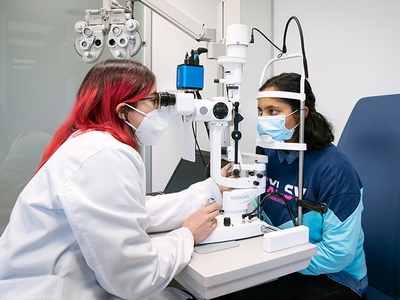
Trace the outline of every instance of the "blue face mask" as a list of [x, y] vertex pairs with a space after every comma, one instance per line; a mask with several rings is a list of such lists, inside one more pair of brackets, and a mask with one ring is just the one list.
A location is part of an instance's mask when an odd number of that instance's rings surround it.
[[282, 142], [291, 139], [293, 135], [295, 128], [300, 124], [298, 124], [290, 130], [286, 128], [285, 123], [286, 118], [297, 112], [297, 110], [286, 116], [285, 115], [269, 116], [259, 116], [258, 119], [257, 131], [260, 136], [267, 135], [271, 136], [274, 141]]

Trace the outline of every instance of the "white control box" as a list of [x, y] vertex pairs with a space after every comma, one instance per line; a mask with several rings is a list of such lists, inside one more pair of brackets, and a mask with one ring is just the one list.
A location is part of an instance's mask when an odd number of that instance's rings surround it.
[[264, 234], [263, 239], [263, 250], [267, 252], [273, 252], [292, 247], [307, 243], [309, 242], [309, 228], [303, 225], [302, 225], [291, 228], [276, 231], [272, 231]]

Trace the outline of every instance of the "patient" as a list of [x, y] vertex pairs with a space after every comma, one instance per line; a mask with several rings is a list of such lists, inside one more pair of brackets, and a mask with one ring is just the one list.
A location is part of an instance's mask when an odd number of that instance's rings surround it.
[[[305, 84], [306, 99], [304, 112], [305, 119], [304, 142], [308, 145], [304, 155], [304, 166], [303, 199], [326, 205], [329, 210], [324, 214], [303, 208], [303, 225], [309, 227], [310, 242], [317, 246], [317, 252], [306, 269], [280, 278], [272, 282], [225, 296], [219, 299], [333, 299], [359, 299], [368, 285], [366, 264], [363, 246], [364, 238], [361, 222], [363, 186], [355, 170], [346, 156], [332, 144], [334, 137], [330, 123], [315, 108], [316, 100], [308, 80]], [[261, 149], [261, 152], [268, 156], [266, 194], [266, 198], [261, 208], [265, 220], [272, 225], [282, 228], [294, 227], [293, 221], [288, 211], [288, 204], [296, 219], [298, 210], [297, 203], [298, 189], [299, 151]], [[299, 142], [300, 101], [292, 99], [270, 98], [260, 96], [258, 100], [258, 132], [260, 136], [267, 135], [279, 142]], [[300, 92], [300, 75], [292, 73], [283, 73], [266, 81], [259, 91], [275, 91]]]

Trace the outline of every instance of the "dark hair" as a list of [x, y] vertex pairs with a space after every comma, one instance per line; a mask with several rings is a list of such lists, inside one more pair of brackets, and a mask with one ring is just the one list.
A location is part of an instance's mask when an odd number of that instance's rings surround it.
[[[332, 126], [323, 115], [316, 111], [315, 106], [316, 100], [308, 80], [305, 80], [305, 91], [306, 97], [305, 106], [308, 107], [308, 114], [305, 119], [304, 132], [304, 141], [307, 145], [307, 150], [316, 149], [321, 149], [334, 140], [334, 136]], [[296, 73], [282, 73], [282, 74], [272, 77], [265, 82], [259, 90], [262, 91], [269, 88], [279, 91], [295, 92], [300, 93], [300, 84], [301, 76]], [[280, 99], [291, 106], [293, 112], [300, 108], [300, 101], [295, 99]]]

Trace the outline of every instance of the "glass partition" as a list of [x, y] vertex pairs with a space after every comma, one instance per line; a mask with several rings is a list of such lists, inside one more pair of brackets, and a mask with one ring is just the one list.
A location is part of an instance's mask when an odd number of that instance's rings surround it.
[[[102, 0], [89, 0], [85, 1], [73, 0], [64, 1], [58, 0], [38, 0], [24, 1], [2, 0], [0, 4], [0, 161], [0, 236], [8, 222], [10, 212], [20, 192], [30, 179], [40, 160], [45, 146], [51, 138], [54, 132], [66, 117], [73, 103], [76, 92], [83, 78], [92, 65], [84, 63], [73, 47], [76, 34], [73, 27], [77, 21], [84, 20], [85, 14], [85, 9], [100, 9], [102, 5]], [[135, 17], [140, 23], [143, 13], [143, 6], [139, 5], [135, 11]], [[110, 51], [106, 48], [100, 60], [111, 58]], [[143, 61], [143, 47], [133, 59]]]

